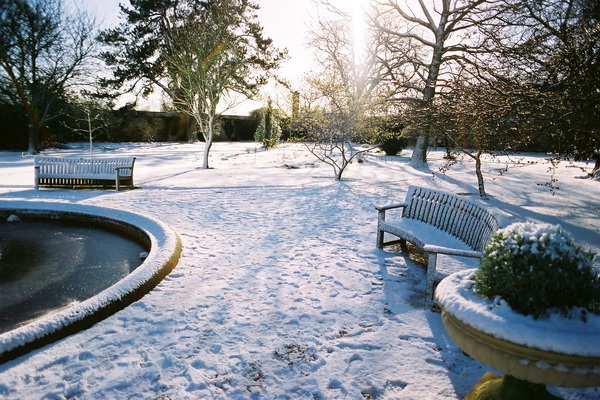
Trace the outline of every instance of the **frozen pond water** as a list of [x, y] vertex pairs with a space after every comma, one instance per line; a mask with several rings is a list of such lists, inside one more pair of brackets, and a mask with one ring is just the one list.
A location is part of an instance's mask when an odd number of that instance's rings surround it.
[[142, 245], [122, 234], [100, 227], [53, 220], [28, 220], [18, 223], [0, 223], [0, 334], [16, 328], [44, 315], [60, 310], [91, 297], [114, 284], [127, 275], [141, 264], [140, 253], [146, 251]]

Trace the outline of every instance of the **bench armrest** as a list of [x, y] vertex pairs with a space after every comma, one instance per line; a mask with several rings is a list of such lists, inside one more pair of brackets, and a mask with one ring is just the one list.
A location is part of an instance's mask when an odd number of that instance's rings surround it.
[[384, 206], [376, 206], [375, 208], [379, 211], [385, 211], [391, 209], [398, 208], [402, 208], [408, 206], [408, 204], [406, 203], [398, 203], [396, 204], [392, 204]]
[[121, 171], [124, 170], [130, 170], [132, 175], [133, 173], [133, 166], [125, 166], [123, 167], [115, 167], [115, 171], [116, 171], [118, 176], [121, 176]]
[[470, 250], [464, 250], [444, 247], [440, 246], [430, 245], [425, 245], [423, 248], [424, 251], [428, 253], [443, 254], [463, 257], [478, 258], [482, 258], [482, 252]]

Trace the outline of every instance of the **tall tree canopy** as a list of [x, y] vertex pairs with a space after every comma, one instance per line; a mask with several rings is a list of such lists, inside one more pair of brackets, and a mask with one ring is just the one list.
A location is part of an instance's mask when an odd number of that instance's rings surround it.
[[486, 68], [478, 68], [489, 78], [487, 82], [514, 105], [507, 116], [518, 120], [522, 136], [528, 141], [544, 147], [539, 150], [587, 158], [600, 149], [600, 4], [594, 0], [552, 0], [541, 2], [534, 0], [505, 0], [505, 9], [497, 24], [485, 32], [489, 39], [486, 44], [493, 56], [485, 59]]
[[71, 86], [81, 84], [85, 75], [89, 72], [88, 63], [95, 54], [96, 44], [94, 36], [95, 22], [82, 12], [69, 13], [60, 0], [2, 0], [0, 4], [0, 101], [13, 106], [21, 112], [28, 124], [29, 146], [29, 153], [37, 153], [40, 132], [48, 121], [56, 116], [61, 111], [56, 109], [57, 102], [62, 99]]
[[[410, 164], [414, 166], [426, 161], [426, 151], [431, 134], [441, 127], [445, 133], [464, 138], [466, 132], [477, 133], [478, 151], [526, 148], [583, 158], [596, 157], [596, 169], [600, 167], [600, 67], [600, 4], [595, 0], [437, 0], [429, 2], [418, 0], [376, 0], [377, 13], [371, 21], [383, 33], [376, 52], [385, 71], [379, 78], [396, 86], [397, 92], [390, 99], [409, 106], [412, 128], [418, 139]], [[454, 120], [452, 124], [438, 124], [441, 115]], [[454, 126], [456, 132], [448, 132]]]
[[112, 67], [112, 76], [103, 79], [103, 84], [108, 87], [113, 88], [118, 94], [135, 90], [139, 90], [146, 95], [154, 91], [157, 86], [168, 92], [168, 72], [166, 66], [165, 58], [172, 47], [171, 38], [174, 29], [184, 24], [185, 20], [196, 18], [201, 11], [196, 8], [189, 8], [188, 2], [183, 2], [179, 0], [130, 0], [130, 7], [123, 4], [118, 5], [125, 20], [118, 26], [102, 32], [99, 37], [102, 42], [110, 46], [101, 56], [108, 66]]
[[372, 21], [385, 37], [380, 40], [381, 45], [377, 52], [385, 69], [380, 78], [396, 86], [396, 94], [389, 99], [401, 102], [409, 105], [417, 115], [424, 116], [416, 125], [417, 141], [410, 163], [413, 167], [426, 164], [426, 155], [430, 137], [430, 128], [428, 124], [434, 99], [448, 81], [458, 73], [457, 63], [471, 47], [469, 41], [460, 40], [476, 26], [489, 17], [486, 11], [490, 6], [491, 0], [436, 0], [432, 1], [386, 0], [377, 0], [375, 2], [377, 12]]
[[196, 120], [206, 142], [204, 155], [203, 168], [208, 168], [208, 157], [213, 138], [214, 125], [219, 109], [227, 95], [237, 93], [249, 97], [255, 94], [259, 88], [267, 82], [267, 73], [278, 66], [284, 55], [272, 46], [272, 41], [264, 36], [256, 15], [257, 5], [247, 0], [132, 0], [131, 8], [121, 7], [127, 20], [118, 27], [107, 31], [101, 37], [104, 42], [118, 49], [103, 54], [107, 63], [115, 68], [113, 77], [105, 82], [116, 87], [129, 84], [128, 91], [139, 87], [145, 95], [159, 87], [167, 94], [175, 107]]

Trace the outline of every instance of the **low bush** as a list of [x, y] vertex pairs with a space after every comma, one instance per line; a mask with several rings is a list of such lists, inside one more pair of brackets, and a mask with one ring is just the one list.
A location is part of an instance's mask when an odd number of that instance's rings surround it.
[[379, 147], [383, 151], [384, 151], [386, 155], [391, 156], [395, 156], [404, 149], [407, 145], [407, 138], [400, 136], [391, 137], [385, 138], [382, 142]]

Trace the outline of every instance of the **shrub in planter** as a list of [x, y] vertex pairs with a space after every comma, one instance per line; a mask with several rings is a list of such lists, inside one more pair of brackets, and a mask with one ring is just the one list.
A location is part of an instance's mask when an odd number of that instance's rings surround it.
[[600, 274], [594, 266], [594, 253], [585, 250], [580, 246], [574, 243], [570, 236], [560, 227], [546, 224], [516, 223], [498, 231], [492, 238], [484, 250], [482, 260], [474, 279], [475, 284], [474, 291], [481, 296], [493, 299], [498, 297], [504, 299], [516, 312], [536, 318], [547, 316], [549, 312], [559, 312], [565, 314], [576, 308], [584, 308], [589, 312], [600, 314]]

